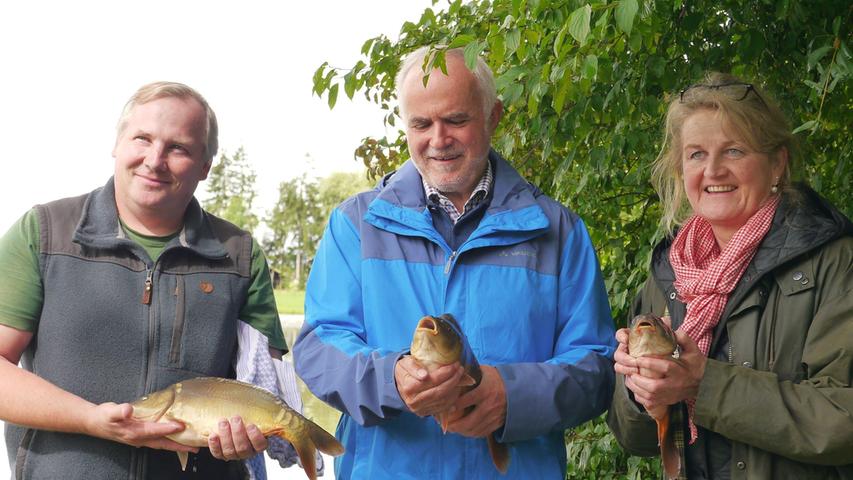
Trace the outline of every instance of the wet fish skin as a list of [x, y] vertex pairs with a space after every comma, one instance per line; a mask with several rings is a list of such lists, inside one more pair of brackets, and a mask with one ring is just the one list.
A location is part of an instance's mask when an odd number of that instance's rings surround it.
[[[671, 357], [678, 357], [678, 345], [673, 330], [660, 318], [650, 313], [635, 316], [632, 320], [628, 334], [628, 354], [636, 358], [646, 356]], [[661, 451], [661, 457], [666, 478], [670, 479], [677, 478], [681, 467], [680, 455], [670, 432], [669, 411], [670, 406], [661, 406], [647, 411], [652, 418], [656, 420], [658, 441]], [[649, 376], [649, 372], [640, 367], [639, 373], [644, 376]]]
[[[143, 421], [161, 422], [176, 421], [186, 425], [184, 430], [168, 436], [171, 440], [187, 446], [207, 447], [209, 434], [218, 430], [219, 419], [240, 416], [246, 424], [255, 424], [265, 436], [279, 436], [289, 441], [295, 448], [308, 478], [316, 480], [315, 449], [333, 456], [344, 454], [344, 448], [333, 436], [291, 408], [279, 398], [262, 388], [246, 383], [228, 379], [212, 377], [203, 377], [178, 382], [166, 388], [144, 396], [131, 404], [134, 410], [133, 417]], [[187, 456], [186, 452], [177, 452], [183, 470], [186, 466]]]
[[[464, 368], [465, 372], [458, 386], [466, 392], [476, 388], [482, 380], [482, 372], [478, 362], [455, 318], [450, 314], [445, 313], [437, 317], [425, 316], [420, 320], [414, 332], [411, 347], [411, 355], [430, 372], [440, 367], [457, 362]], [[492, 460], [499, 472], [503, 474], [507, 472], [510, 459], [509, 450], [506, 444], [497, 442], [493, 434], [489, 434], [486, 440]], [[443, 414], [437, 417], [445, 433], [451, 418]]]

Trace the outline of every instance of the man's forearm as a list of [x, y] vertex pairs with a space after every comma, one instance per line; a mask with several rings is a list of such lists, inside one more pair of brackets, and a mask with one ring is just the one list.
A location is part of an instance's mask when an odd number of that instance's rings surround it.
[[96, 406], [82, 398], [60, 388], [38, 376], [13, 364], [5, 358], [0, 357], [0, 417], [4, 421], [38, 429], [77, 433], [87, 433], [87, 414]]

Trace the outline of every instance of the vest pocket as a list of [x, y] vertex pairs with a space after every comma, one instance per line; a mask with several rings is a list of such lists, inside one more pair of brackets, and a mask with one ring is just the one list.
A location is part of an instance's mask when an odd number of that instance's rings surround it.
[[185, 284], [183, 275], [178, 275], [176, 278], [176, 285], [174, 293], [176, 298], [175, 305], [175, 320], [173, 325], [171, 343], [169, 358], [169, 363], [174, 364], [178, 363], [180, 359], [181, 347], [181, 341], [183, 333], [185, 320]]
[[36, 430], [31, 428], [27, 428], [21, 440], [17, 451], [15, 465], [15, 479], [22, 480], [25, 478], [25, 469], [28, 455]]

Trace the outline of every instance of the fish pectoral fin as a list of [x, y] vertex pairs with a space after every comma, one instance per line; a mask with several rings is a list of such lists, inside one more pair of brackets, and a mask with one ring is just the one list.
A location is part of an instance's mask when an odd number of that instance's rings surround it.
[[462, 387], [474, 386], [477, 385], [477, 382], [473, 377], [466, 373], [466, 374], [462, 376], [457, 386]]
[[490, 434], [487, 438], [488, 449], [494, 464], [498, 471], [502, 474], [506, 474], [508, 469], [510, 458], [508, 446], [504, 443], [499, 442], [495, 439], [493, 434]]
[[310, 438], [306, 436], [302, 436], [291, 440], [290, 441], [296, 451], [304, 471], [310, 480], [316, 480], [317, 476], [316, 467], [316, 449]]
[[176, 452], [181, 466], [181, 470], [185, 472], [186, 468], [188, 460], [188, 452], [184, 452], [180, 451]]
[[661, 458], [666, 479], [677, 479], [681, 466], [681, 457], [669, 427], [669, 412], [668, 408], [666, 412], [660, 419], [656, 419], [657, 427], [658, 441], [661, 452]]

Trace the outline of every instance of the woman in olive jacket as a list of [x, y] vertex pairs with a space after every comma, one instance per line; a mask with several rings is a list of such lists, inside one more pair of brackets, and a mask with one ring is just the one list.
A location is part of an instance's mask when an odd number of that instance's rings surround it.
[[[607, 422], [622, 447], [631, 454], [651, 456], [659, 453], [655, 423], [645, 409], [667, 404], [681, 455], [679, 479], [853, 479], [853, 227], [850, 221], [807, 186], [790, 183], [794, 145], [788, 122], [767, 96], [755, 87], [728, 75], [710, 74], [704, 83], [688, 88], [672, 101], [667, 118], [665, 148], [655, 167], [655, 183], [665, 208], [665, 222], [670, 226], [691, 215], [674, 236], [662, 241], [654, 251], [650, 275], [633, 305], [633, 314], [650, 312], [670, 318], [681, 350], [679, 360], [646, 357], [635, 359], [628, 354], [626, 328], [616, 333], [620, 344], [616, 357], [617, 385]], [[691, 290], [689, 280], [706, 283], [713, 278], [718, 290], [710, 293]], [[710, 226], [708, 249], [696, 249], [702, 234], [696, 224]], [[719, 297], [717, 308], [689, 305], [710, 295]], [[742, 255], [728, 264], [718, 259], [739, 248]], [[685, 257], [694, 260], [692, 277], [685, 278]], [[705, 333], [686, 333], [698, 317]], [[640, 376], [639, 368], [651, 370], [654, 374]], [[757, 227], [760, 215], [766, 215], [765, 225]], [[751, 247], [742, 239], [756, 237]]]

